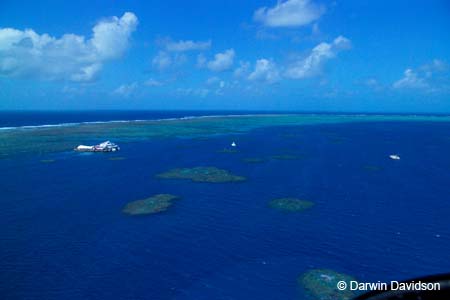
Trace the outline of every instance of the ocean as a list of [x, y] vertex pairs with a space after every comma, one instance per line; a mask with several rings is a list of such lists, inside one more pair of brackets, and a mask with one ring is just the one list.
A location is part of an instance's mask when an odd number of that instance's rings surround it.
[[[311, 299], [299, 279], [308, 270], [329, 269], [368, 282], [400, 280], [450, 271], [450, 233], [450, 208], [448, 204], [450, 175], [450, 118], [444, 116], [260, 115], [227, 117], [228, 112], [104, 112], [74, 113], [17, 112], [0, 114], [0, 204], [0, 299], [175, 299], [179, 300], [224, 299]], [[246, 181], [217, 183], [157, 178], [156, 175], [174, 168], [200, 167], [218, 167], [244, 177]], [[127, 203], [162, 193], [172, 194], [181, 197], [166, 211], [154, 215], [130, 216], [121, 211]], [[295, 197], [313, 202], [315, 206], [300, 212], [286, 212], [274, 209], [269, 204], [274, 198]], [[76, 145], [103, 142], [106, 138], [118, 143], [122, 150], [117, 153], [77, 153], [72, 150]], [[399, 154], [400, 160], [389, 159], [390, 154]], [[107, 122], [105, 121], [154, 120], [133, 122]], [[203, 115], [217, 115], [213, 118], [197, 118]], [[233, 141], [238, 147], [230, 148]]]

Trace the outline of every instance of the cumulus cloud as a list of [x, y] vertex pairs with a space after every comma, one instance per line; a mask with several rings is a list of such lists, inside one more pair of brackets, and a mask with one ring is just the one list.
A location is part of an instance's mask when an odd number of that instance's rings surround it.
[[[363, 89], [360, 91], [369, 92], [377, 92], [377, 93], [381, 92], [385, 92], [389, 86], [387, 86], [376, 78], [374, 77], [370, 77], [366, 78], [363, 78], [359, 79], [354, 82], [360, 89]], [[356, 90], [352, 92], [357, 92]]]
[[201, 68], [206, 66], [207, 60], [207, 59], [204, 54], [199, 54], [197, 57], [197, 67]]
[[429, 77], [435, 73], [444, 72], [448, 70], [448, 64], [443, 61], [438, 59], [434, 59], [431, 63], [428, 63], [423, 65], [419, 68], [421, 72], [422, 71], [426, 73], [424, 74]]
[[165, 46], [168, 52], [169, 51], [175, 52], [196, 51], [201, 51], [210, 49], [211, 45], [211, 40], [205, 41], [197, 41], [197, 42], [190, 40], [181, 40], [177, 42], [172, 41], [168, 41]]
[[280, 80], [280, 77], [279, 72], [275, 63], [269, 60], [265, 59], [260, 59], [256, 61], [254, 72], [253, 70], [248, 77], [249, 80], [256, 81], [260, 81], [268, 83], [272, 83], [276, 82]]
[[249, 74], [250, 67], [250, 63], [246, 61], [240, 61], [239, 64], [240, 66], [237, 68], [235, 70], [233, 74], [234, 74], [234, 76], [238, 78], [246, 76]]
[[392, 87], [397, 90], [421, 90], [429, 92], [449, 91], [449, 84], [447, 73], [448, 67], [446, 63], [437, 59], [435, 59], [430, 63], [425, 64], [419, 67], [415, 70], [411, 68], [407, 68], [403, 73], [403, 77], [393, 83]]
[[285, 72], [285, 76], [289, 78], [296, 79], [302, 79], [315, 76], [321, 73], [324, 63], [329, 60], [335, 58], [340, 51], [347, 50], [351, 48], [351, 44], [350, 40], [342, 36], [338, 36], [332, 43], [327, 43], [323, 42], [318, 45], [312, 49], [311, 53], [305, 58], [297, 59], [292, 62], [287, 68]]
[[215, 89], [214, 93], [220, 96], [224, 94], [224, 91], [227, 86], [228, 88], [228, 85], [226, 81], [220, 79], [219, 77], [214, 76], [209, 78], [205, 82], [208, 87], [209, 88], [214, 90]]
[[158, 68], [156, 69], [162, 70], [167, 68], [172, 64], [172, 60], [171, 56], [167, 53], [163, 51], [159, 51], [157, 55], [153, 58], [152, 63], [153, 67]]
[[395, 82], [394, 81], [393, 87], [396, 89], [409, 88], [420, 89], [427, 88], [428, 84], [426, 83], [424, 78], [419, 77], [417, 73], [411, 69], [406, 69], [404, 72], [404, 77], [399, 80]]
[[289, 0], [285, 1], [280, 1], [272, 8], [262, 7], [255, 11], [253, 18], [255, 21], [259, 22], [268, 27], [297, 27], [307, 25], [315, 21], [321, 17], [325, 11], [325, 7], [321, 5], [318, 5], [309, 0]]
[[211, 77], [206, 80], [206, 84], [209, 85], [213, 85], [219, 83], [221, 81], [219, 77], [214, 76], [212, 77]]
[[183, 53], [179, 53], [171, 54], [166, 51], [159, 51], [152, 60], [152, 63], [153, 67], [161, 71], [174, 67], [182, 65], [187, 62], [187, 57]]
[[197, 97], [204, 98], [209, 95], [210, 91], [209, 89], [201, 88], [180, 88], [176, 90], [176, 94], [177, 94], [181, 96], [193, 96]]
[[0, 75], [14, 77], [25, 77], [52, 80], [64, 80], [84, 82], [93, 80], [97, 77], [105, 62], [119, 58], [124, 54], [128, 47], [131, 34], [135, 30], [138, 23], [137, 17], [132, 12], [125, 12], [121, 18], [114, 17], [100, 21], [92, 28], [93, 34], [88, 40], [83, 36], [72, 34], [65, 34], [59, 38], [53, 37], [45, 33], [40, 35], [31, 29], [21, 30], [10, 28], [0, 28]]
[[[174, 41], [170, 38], [157, 39], [156, 43], [160, 49], [157, 53], [152, 60], [152, 64], [155, 69], [162, 71], [176, 67], [182, 65], [187, 62], [189, 58], [189, 54], [186, 52], [201, 51], [208, 50], [211, 46], [212, 42], [210, 40], [206, 41], [202, 41], [184, 40]], [[206, 59], [203, 54], [199, 54], [198, 59], [198, 66], [201, 67], [205, 66]]]
[[164, 85], [163, 84], [163, 82], [157, 80], [152, 78], [149, 79], [144, 82], [144, 85], [152, 87], [156, 87]]
[[125, 97], [128, 97], [132, 95], [136, 90], [138, 86], [138, 83], [134, 82], [130, 84], [123, 84], [113, 91], [113, 95]]
[[370, 79], [366, 79], [364, 82], [365, 85], [371, 87], [375, 87], [379, 85], [378, 81], [374, 78], [368, 78]]
[[215, 54], [214, 59], [208, 62], [207, 65], [208, 69], [215, 72], [219, 72], [227, 70], [231, 68], [233, 64], [235, 55], [235, 53], [234, 49], [229, 49], [221, 53], [219, 53]]

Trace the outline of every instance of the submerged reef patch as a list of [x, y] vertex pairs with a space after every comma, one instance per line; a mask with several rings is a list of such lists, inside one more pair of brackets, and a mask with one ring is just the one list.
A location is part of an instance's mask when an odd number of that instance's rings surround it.
[[348, 284], [350, 281], [354, 281], [356, 279], [346, 274], [340, 273], [335, 271], [327, 269], [315, 269], [307, 272], [298, 278], [298, 282], [304, 289], [307, 295], [310, 299], [321, 300], [344, 300], [351, 299], [357, 295], [348, 289], [340, 290], [336, 287], [339, 281], [343, 281]]
[[382, 170], [382, 167], [374, 165], [367, 165], [363, 166], [363, 169], [367, 171], [378, 171]]
[[223, 183], [228, 182], [238, 182], [247, 180], [245, 177], [235, 175], [226, 170], [221, 169], [214, 167], [196, 167], [192, 168], [180, 168], [172, 169], [166, 172], [156, 175], [157, 178], [168, 179], [186, 179], [191, 180], [195, 182]]
[[329, 137], [329, 140], [331, 143], [338, 144], [344, 143], [347, 139], [343, 137], [335, 136], [333, 137]]
[[314, 202], [303, 200], [296, 198], [279, 198], [273, 200], [269, 202], [269, 206], [272, 208], [283, 211], [290, 212], [297, 212], [305, 210], [311, 208], [314, 204]]
[[51, 159], [43, 159], [39, 161], [42, 163], [53, 163], [57, 160]]
[[116, 156], [114, 157], [107, 158], [112, 161], [117, 161], [124, 160], [127, 158], [119, 156]]
[[300, 157], [299, 155], [289, 154], [281, 154], [279, 155], [272, 155], [270, 158], [277, 160], [296, 160], [300, 159]]
[[281, 133], [279, 136], [283, 138], [291, 139], [292, 138], [296, 138], [302, 136], [302, 134], [300, 133]]
[[264, 158], [252, 157], [248, 158], [243, 158], [242, 161], [246, 163], [262, 163], [266, 161]]
[[172, 205], [172, 201], [180, 198], [174, 195], [168, 194], [158, 194], [151, 197], [141, 200], [132, 201], [125, 206], [122, 211], [127, 214], [132, 215], [142, 215], [153, 214], [166, 211]]
[[236, 153], [240, 152], [236, 149], [233, 149], [226, 148], [219, 150], [216, 152], [221, 153]]

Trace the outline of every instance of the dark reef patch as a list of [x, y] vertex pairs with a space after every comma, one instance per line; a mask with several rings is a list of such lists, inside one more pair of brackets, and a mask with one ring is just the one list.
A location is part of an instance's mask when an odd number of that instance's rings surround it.
[[329, 141], [332, 143], [336, 144], [340, 144], [346, 142], [347, 140], [346, 138], [337, 136], [333, 136], [335, 137], [329, 137]]
[[297, 198], [279, 198], [273, 200], [269, 202], [269, 206], [272, 208], [283, 211], [290, 212], [297, 212], [305, 210], [310, 208], [315, 205], [314, 204], [313, 202], [299, 199]]
[[297, 160], [301, 158], [299, 155], [289, 154], [281, 154], [279, 155], [273, 155], [270, 157], [271, 159], [280, 160]]
[[117, 156], [118, 157], [113, 157], [107, 158], [112, 161], [116, 161], [125, 160], [126, 158], [125, 157]]
[[39, 161], [42, 163], [53, 163], [57, 160], [51, 159], [43, 159]]
[[266, 161], [264, 158], [252, 157], [248, 158], [243, 158], [242, 161], [246, 163], [262, 163]]
[[193, 168], [180, 168], [172, 169], [163, 173], [156, 175], [157, 178], [168, 179], [187, 179], [196, 182], [221, 183], [230, 182], [239, 182], [247, 180], [245, 177], [235, 175], [226, 170], [221, 169], [214, 167], [195, 167]]
[[141, 200], [132, 201], [125, 206], [122, 211], [126, 214], [133, 215], [142, 215], [153, 214], [166, 211], [172, 205], [172, 201], [180, 198], [170, 194], [158, 194], [151, 197]]
[[363, 169], [367, 171], [373, 171], [373, 172], [382, 170], [382, 167], [374, 165], [366, 165], [362, 167], [364, 168]]
[[216, 151], [219, 153], [229, 153], [231, 154], [240, 152], [236, 149], [233, 149], [226, 148]]
[[347, 289], [341, 291], [337, 287], [338, 281], [343, 281], [348, 284], [351, 281], [356, 279], [346, 274], [340, 273], [335, 271], [327, 269], [315, 269], [307, 272], [298, 278], [298, 282], [306, 291], [307, 295], [310, 299], [321, 300], [346, 300], [351, 299], [356, 296], [354, 292]]

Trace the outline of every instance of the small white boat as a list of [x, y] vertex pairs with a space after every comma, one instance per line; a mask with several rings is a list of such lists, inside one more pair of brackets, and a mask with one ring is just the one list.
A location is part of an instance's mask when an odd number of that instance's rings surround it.
[[395, 154], [391, 154], [393, 155], [389, 155], [389, 158], [393, 160], [400, 160], [400, 156]]
[[233, 141], [231, 144], [232, 147], [236, 147], [237, 146], [235, 142]]
[[107, 141], [93, 146], [80, 145], [73, 149], [76, 151], [83, 152], [112, 152], [119, 151], [120, 147], [114, 143], [110, 142], [111, 141]]

